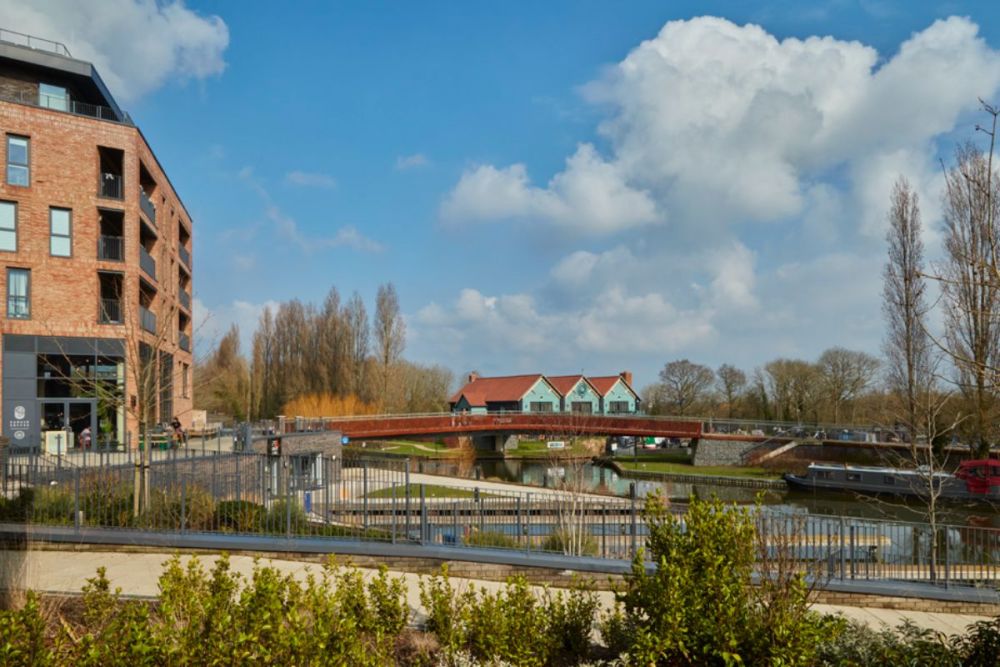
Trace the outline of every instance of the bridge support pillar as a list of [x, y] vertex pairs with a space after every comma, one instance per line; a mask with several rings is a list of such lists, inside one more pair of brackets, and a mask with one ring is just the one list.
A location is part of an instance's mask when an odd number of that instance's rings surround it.
[[473, 438], [474, 449], [498, 452], [503, 452], [517, 448], [518, 441], [516, 436], [512, 435], [475, 435]]

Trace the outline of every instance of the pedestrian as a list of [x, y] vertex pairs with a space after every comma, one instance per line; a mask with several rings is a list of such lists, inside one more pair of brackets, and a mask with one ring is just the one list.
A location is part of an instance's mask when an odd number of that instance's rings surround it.
[[91, 429], [88, 424], [80, 433], [80, 447], [85, 449], [89, 449], [91, 445]]
[[174, 416], [170, 424], [173, 429], [175, 440], [178, 446], [182, 445], [186, 446], [186, 436], [181, 423], [177, 416]]

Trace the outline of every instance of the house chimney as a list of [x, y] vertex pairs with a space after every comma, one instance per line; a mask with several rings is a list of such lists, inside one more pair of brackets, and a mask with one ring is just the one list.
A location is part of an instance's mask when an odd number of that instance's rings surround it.
[[475, 371], [469, 372], [467, 384], [471, 384], [472, 383], [479, 378], [479, 374]]
[[632, 386], [632, 373], [629, 371], [624, 371], [620, 373], [620, 376], [624, 381], [627, 385]]

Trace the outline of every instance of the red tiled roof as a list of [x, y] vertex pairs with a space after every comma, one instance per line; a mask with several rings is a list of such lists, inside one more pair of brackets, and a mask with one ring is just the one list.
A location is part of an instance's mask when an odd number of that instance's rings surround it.
[[631, 390], [634, 395], [635, 391], [629, 386], [619, 374], [614, 376], [587, 377], [587, 378], [601, 396], [606, 396], [617, 381], [621, 380], [626, 387]]
[[567, 376], [546, 376], [546, 378], [555, 389], [564, 397], [568, 395], [579, 380], [584, 377], [581, 375], [569, 375]]
[[464, 395], [471, 406], [485, 406], [487, 402], [507, 402], [520, 400], [543, 375], [539, 374], [531, 375], [524, 375], [500, 377], [480, 377], [467, 384], [449, 399], [450, 403], [455, 403]]

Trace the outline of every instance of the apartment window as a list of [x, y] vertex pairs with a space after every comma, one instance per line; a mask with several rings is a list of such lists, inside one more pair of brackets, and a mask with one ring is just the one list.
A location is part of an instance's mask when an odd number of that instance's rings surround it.
[[7, 140], [7, 183], [10, 185], [29, 186], [29, 138], [20, 136], [8, 135]]
[[50, 254], [54, 256], [65, 257], [70, 257], [72, 253], [71, 224], [71, 211], [67, 209], [57, 208], [50, 208]]
[[609, 413], [626, 413], [630, 412], [630, 405], [629, 401], [609, 401]]
[[0, 250], [13, 252], [17, 252], [17, 205], [12, 202], [6, 202], [0, 201]]
[[183, 398], [189, 398], [189, 379], [190, 365], [181, 363], [182, 389], [182, 394], [181, 394]]
[[69, 111], [69, 98], [66, 88], [43, 83], [39, 84], [39, 106], [62, 111]]
[[575, 401], [571, 403], [571, 411], [574, 413], [581, 413], [592, 414], [592, 404], [589, 402], [577, 402]]
[[530, 412], [551, 412], [553, 411], [551, 402], [530, 402]]
[[9, 268], [7, 272], [7, 312], [8, 318], [17, 319], [28, 319], [30, 315], [30, 269]]

